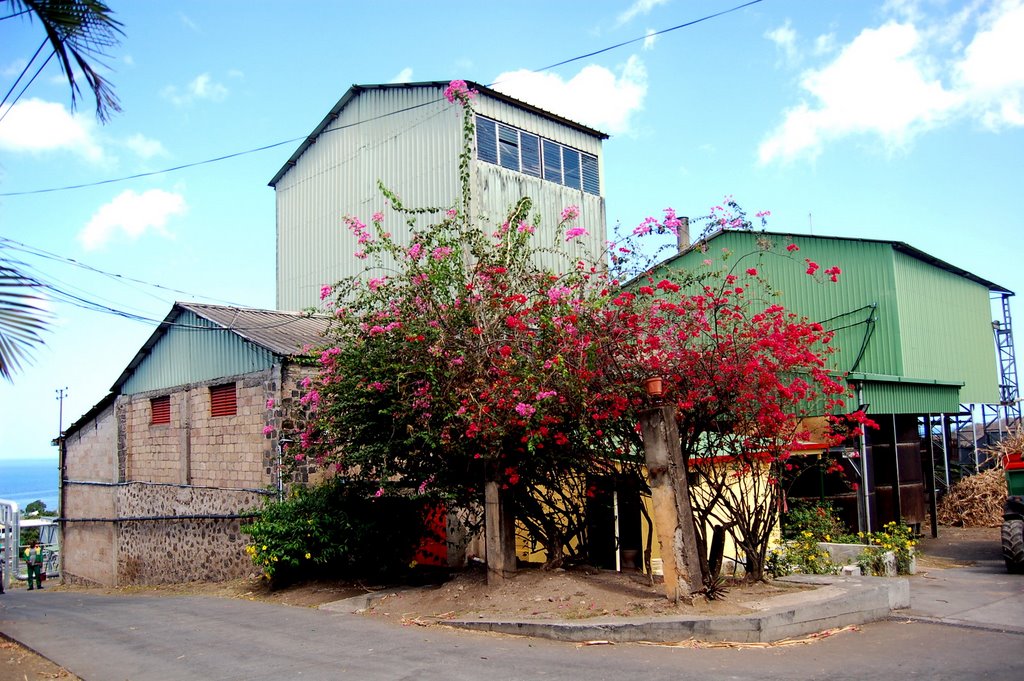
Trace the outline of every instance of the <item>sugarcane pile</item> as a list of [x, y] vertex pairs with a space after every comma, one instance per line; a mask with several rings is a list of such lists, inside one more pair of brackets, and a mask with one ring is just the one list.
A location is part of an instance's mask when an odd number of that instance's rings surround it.
[[938, 505], [937, 518], [941, 525], [968, 527], [999, 527], [1002, 523], [1004, 506], [1007, 495], [1007, 487], [1003, 465], [1007, 454], [1011, 452], [1020, 452], [1024, 444], [1024, 431], [1018, 430], [984, 452], [995, 465], [975, 475], [964, 478], [952, 486]]

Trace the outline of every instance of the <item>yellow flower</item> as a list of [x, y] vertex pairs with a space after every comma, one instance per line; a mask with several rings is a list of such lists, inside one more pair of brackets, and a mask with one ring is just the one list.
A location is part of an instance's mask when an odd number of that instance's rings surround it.
[[304, 554], [306, 559], [311, 559], [311, 553], [308, 552]]

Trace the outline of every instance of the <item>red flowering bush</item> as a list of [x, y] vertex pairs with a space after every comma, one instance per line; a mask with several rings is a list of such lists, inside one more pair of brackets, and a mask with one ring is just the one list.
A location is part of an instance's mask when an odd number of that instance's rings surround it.
[[[689, 272], [659, 268], [623, 289], [614, 274], [636, 260], [636, 246], [625, 242], [611, 246], [610, 261], [589, 262], [567, 255], [564, 244], [586, 233], [575, 207], [567, 207], [552, 229], [530, 219], [531, 201], [525, 197], [496, 231], [484, 230], [468, 217], [468, 155], [462, 165], [463, 196], [455, 209], [406, 209], [392, 192], [382, 192], [394, 209], [408, 213], [408, 241], [398, 242], [376, 213], [368, 226], [353, 216], [345, 219], [368, 266], [366, 274], [324, 288], [322, 298], [336, 320], [325, 348], [318, 351], [319, 376], [302, 403], [313, 415], [290, 454], [296, 461], [312, 461], [373, 483], [380, 495], [397, 492], [436, 496], [462, 509], [480, 508], [485, 480], [499, 483], [520, 521], [543, 546], [552, 564], [583, 557], [587, 480], [600, 475], [639, 475], [642, 459], [636, 427], [638, 411], [648, 406], [641, 382], [652, 374], [665, 377], [678, 408], [684, 451], [709, 482], [719, 479], [699, 460], [727, 454], [734, 474], [766, 465], [765, 490], [739, 504], [702, 499], [709, 520], [729, 512], [774, 516], [778, 475], [805, 414], [841, 410], [844, 387], [824, 370], [831, 334], [774, 304], [764, 305], [750, 290], [762, 285], [755, 267], [738, 274], [702, 268]], [[735, 533], [758, 574], [773, 521], [740, 522]], [[467, 150], [474, 134], [470, 95], [454, 85], [449, 98], [462, 104]], [[663, 220], [650, 219], [636, 229], [634, 237], [676, 228], [679, 219], [668, 209]], [[562, 257], [560, 272], [539, 267], [537, 253]], [[415, 219], [424, 215], [444, 216], [423, 227]]]

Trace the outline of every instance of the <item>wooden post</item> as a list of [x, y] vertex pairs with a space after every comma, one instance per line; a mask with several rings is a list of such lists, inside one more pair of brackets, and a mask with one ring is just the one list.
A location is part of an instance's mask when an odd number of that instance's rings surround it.
[[682, 458], [674, 405], [665, 405], [640, 414], [640, 422], [652, 496], [652, 502], [663, 562], [666, 597], [674, 602], [682, 598], [692, 603], [693, 594], [702, 588], [702, 578], [693, 513], [689, 498], [686, 468]]
[[516, 570], [514, 515], [507, 499], [507, 492], [501, 489], [501, 483], [496, 481], [486, 481], [485, 486], [485, 535], [488, 584], [495, 585], [514, 575]]

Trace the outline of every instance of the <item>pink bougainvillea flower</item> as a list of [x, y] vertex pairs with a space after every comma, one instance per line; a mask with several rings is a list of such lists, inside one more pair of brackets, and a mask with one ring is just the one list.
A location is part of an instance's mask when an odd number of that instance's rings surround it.
[[569, 241], [578, 237], [587, 235], [588, 231], [581, 227], [574, 227], [566, 230], [566, 241]]
[[453, 251], [452, 247], [443, 246], [441, 247], [437, 247], [432, 251], [431, 256], [434, 260], [440, 260], [450, 255]]
[[569, 205], [562, 211], [561, 216], [561, 221], [564, 222], [575, 220], [579, 217], [580, 213], [579, 207], [575, 205]]
[[748, 268], [746, 271], [747, 274], [751, 276], [755, 276], [759, 273], [758, 272], [756, 268]]
[[322, 301], [329, 297], [333, 293], [333, 289], [330, 285], [325, 285], [321, 287], [320, 296], [320, 300]]
[[275, 402], [273, 398], [271, 398], [267, 400], [266, 404], [266, 408], [269, 409], [273, 409], [275, 405]]
[[478, 91], [469, 88], [466, 82], [462, 80], [452, 80], [444, 92], [445, 98], [451, 103], [459, 102], [463, 106], [468, 105], [469, 101], [477, 95]]
[[800, 250], [798, 245], [791, 243], [785, 248], [789, 252], [795, 252]]
[[382, 212], [378, 211], [378, 212], [373, 213], [372, 218], [373, 222], [379, 223], [383, 221], [384, 217]]
[[264, 436], [269, 436], [273, 433], [274, 429], [275, 428], [271, 425], [267, 425], [263, 428], [263, 432], [262, 430]]
[[531, 405], [523, 403], [518, 403], [515, 408], [515, 410], [519, 415], [524, 417], [528, 417], [532, 415], [536, 412], [536, 408]]

